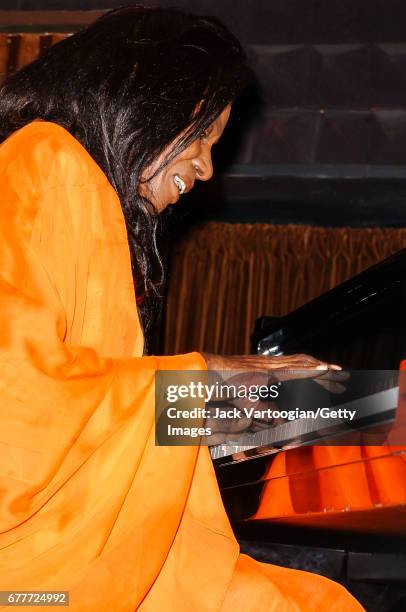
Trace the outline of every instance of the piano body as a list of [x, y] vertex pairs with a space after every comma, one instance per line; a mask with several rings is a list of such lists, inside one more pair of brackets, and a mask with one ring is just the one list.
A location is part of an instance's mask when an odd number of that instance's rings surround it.
[[[244, 550], [254, 555], [257, 550], [261, 559], [302, 569], [317, 571], [347, 584], [354, 580], [402, 583], [406, 585], [406, 433], [393, 445], [360, 445], [323, 439], [323, 432], [304, 430], [309, 424], [290, 421], [264, 431], [245, 434], [232, 444], [210, 447], [224, 503]], [[396, 375], [406, 355], [406, 248], [280, 319], [264, 317], [258, 321], [253, 336], [254, 351], [266, 355], [307, 353], [350, 370], [380, 370], [374, 378], [376, 389], [369, 383], [361, 393], [383, 408], [375, 423], [378, 433], [389, 414], [393, 420], [399, 416], [398, 402], [404, 402], [403, 415], [406, 410], [406, 370], [401, 377]], [[327, 560], [323, 566], [312, 561], [320, 556]], [[345, 404], [345, 397], [338, 397], [335, 404]]]

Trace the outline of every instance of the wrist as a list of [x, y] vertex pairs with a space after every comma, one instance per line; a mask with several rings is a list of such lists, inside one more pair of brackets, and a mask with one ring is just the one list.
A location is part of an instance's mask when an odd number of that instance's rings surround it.
[[210, 370], [221, 370], [224, 366], [224, 359], [225, 358], [220, 355], [218, 355], [210, 353], [202, 352], [201, 354], [205, 361], [206, 361], [207, 367]]

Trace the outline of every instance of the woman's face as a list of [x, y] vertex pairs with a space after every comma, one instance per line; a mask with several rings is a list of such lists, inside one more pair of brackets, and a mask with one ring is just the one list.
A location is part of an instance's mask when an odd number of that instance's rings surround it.
[[191, 190], [196, 180], [209, 180], [213, 174], [213, 169], [211, 155], [211, 147], [218, 142], [228, 121], [232, 105], [228, 105], [209, 127], [203, 136], [194, 141], [155, 176], [152, 175], [164, 160], [167, 154], [167, 150], [163, 152], [153, 163], [144, 170], [141, 177], [141, 182], [139, 190], [141, 195], [149, 199], [159, 212], [163, 211], [168, 205], [176, 203], [182, 194]]

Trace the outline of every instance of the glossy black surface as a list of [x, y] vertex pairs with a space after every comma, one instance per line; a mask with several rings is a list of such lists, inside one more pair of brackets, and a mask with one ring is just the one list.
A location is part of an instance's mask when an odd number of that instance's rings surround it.
[[276, 320], [264, 318], [258, 321], [253, 337], [253, 350], [257, 353], [275, 355], [280, 354], [307, 353], [349, 369], [398, 369], [400, 361], [405, 357], [406, 351], [406, 248], [340, 285], [282, 318]]

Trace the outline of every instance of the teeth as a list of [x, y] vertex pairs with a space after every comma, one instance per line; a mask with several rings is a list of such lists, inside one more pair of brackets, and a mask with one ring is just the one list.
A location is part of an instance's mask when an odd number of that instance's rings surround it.
[[186, 188], [186, 186], [185, 182], [181, 179], [179, 175], [175, 175], [173, 180], [181, 195], [185, 192]]

